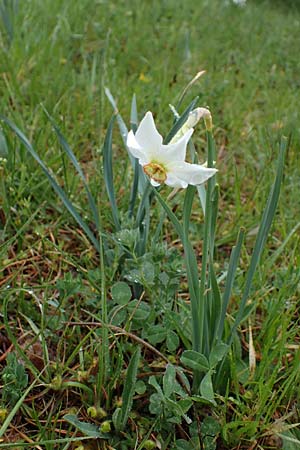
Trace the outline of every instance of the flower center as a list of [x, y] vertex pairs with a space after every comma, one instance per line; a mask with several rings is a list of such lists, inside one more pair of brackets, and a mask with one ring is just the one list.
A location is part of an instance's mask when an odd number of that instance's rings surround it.
[[161, 165], [155, 162], [151, 162], [143, 166], [144, 171], [150, 178], [159, 183], [163, 183], [166, 179], [167, 178], [167, 174], [165, 168]]

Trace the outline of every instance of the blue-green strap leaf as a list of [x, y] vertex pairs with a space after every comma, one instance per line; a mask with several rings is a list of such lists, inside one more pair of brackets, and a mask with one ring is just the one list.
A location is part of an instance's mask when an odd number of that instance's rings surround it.
[[121, 227], [120, 224], [119, 213], [116, 202], [113, 180], [112, 150], [112, 136], [113, 128], [115, 120], [116, 115], [113, 115], [109, 123], [103, 146], [103, 162], [104, 180], [111, 207], [112, 215], [116, 230], [119, 231]]

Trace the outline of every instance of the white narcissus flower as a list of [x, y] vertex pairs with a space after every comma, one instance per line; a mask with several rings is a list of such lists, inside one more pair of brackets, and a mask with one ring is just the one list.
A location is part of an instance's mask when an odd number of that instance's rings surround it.
[[163, 138], [158, 132], [155, 125], [152, 114], [149, 110], [142, 120], [135, 134], [131, 130], [128, 134], [127, 141], [127, 146], [131, 154], [138, 159], [146, 175], [148, 175], [153, 186], [158, 186], [163, 183], [175, 188], [186, 188], [189, 184], [194, 185], [199, 185], [205, 182], [218, 171], [213, 168], [207, 168], [201, 165], [196, 164], [192, 164], [185, 162], [187, 144], [194, 130], [191, 128], [179, 139], [174, 143], [163, 145]]

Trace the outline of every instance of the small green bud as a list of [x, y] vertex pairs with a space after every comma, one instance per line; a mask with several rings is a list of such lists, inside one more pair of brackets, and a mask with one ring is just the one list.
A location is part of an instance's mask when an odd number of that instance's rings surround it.
[[96, 418], [97, 416], [97, 411], [96, 407], [92, 406], [93, 407], [89, 407], [87, 410], [87, 414], [92, 418]]
[[100, 429], [100, 431], [103, 433], [109, 433], [111, 430], [111, 426], [109, 421], [105, 421], [101, 424]]
[[99, 407], [92, 406], [87, 409], [87, 414], [91, 417], [95, 419], [101, 419], [107, 416], [107, 414], [105, 410], [103, 408]]
[[8, 410], [5, 408], [0, 408], [0, 422], [1, 424], [4, 423], [4, 422], [8, 415]]
[[151, 440], [147, 440], [146, 442], [145, 440], [144, 446], [143, 448], [147, 450], [151, 450], [155, 448], [156, 448], [156, 446], [155, 442]]

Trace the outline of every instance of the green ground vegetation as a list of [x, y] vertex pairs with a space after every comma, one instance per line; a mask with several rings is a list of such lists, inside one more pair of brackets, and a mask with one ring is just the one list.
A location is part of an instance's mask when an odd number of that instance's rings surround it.
[[[298, 449], [300, 444], [299, 367], [300, 220], [299, 91], [299, 52], [300, 6], [297, 1], [249, 0], [244, 8], [222, 0], [115, 0], [52, 0], [34, 1], [0, 0], [0, 113], [21, 129], [92, 230], [94, 226], [82, 180], [64, 153], [45, 111], [52, 115], [79, 162], [99, 207], [102, 236], [99, 253], [56, 195], [44, 174], [13, 131], [2, 122], [0, 137], [0, 448], [32, 448], [49, 450], [142, 449]], [[171, 224], [166, 219], [158, 238], [149, 240], [143, 256], [135, 254], [135, 231], [131, 228], [126, 215], [133, 173], [116, 124], [113, 133], [113, 162], [115, 193], [122, 220], [122, 231], [116, 229], [104, 183], [102, 149], [113, 110], [104, 90], [108, 87], [117, 102], [120, 113], [129, 129], [132, 96], [136, 95], [139, 120], [147, 110], [152, 110], [162, 135], [166, 135], [174, 120], [168, 103], [176, 104], [181, 92], [200, 69], [207, 72], [187, 91], [180, 113], [198, 95], [198, 105], [209, 107], [214, 117], [220, 203], [216, 233], [215, 268], [221, 289], [226, 276], [230, 251], [241, 226], [247, 230], [228, 315], [228, 330], [237, 310], [262, 212], [274, 179], [280, 138], [287, 135], [289, 142], [278, 208], [247, 304], [247, 316], [239, 328], [227, 363], [227, 377], [220, 381], [213, 401], [186, 396], [192, 373], [180, 359], [183, 350], [191, 347], [189, 300], [182, 250]], [[203, 223], [199, 201], [194, 204], [190, 231], [200, 264]], [[206, 133], [200, 125], [193, 140], [201, 161], [205, 161]], [[181, 219], [183, 196], [181, 192], [168, 202]], [[155, 201], [151, 213], [153, 232], [162, 212]], [[161, 192], [165, 199], [172, 192], [166, 186]]]

